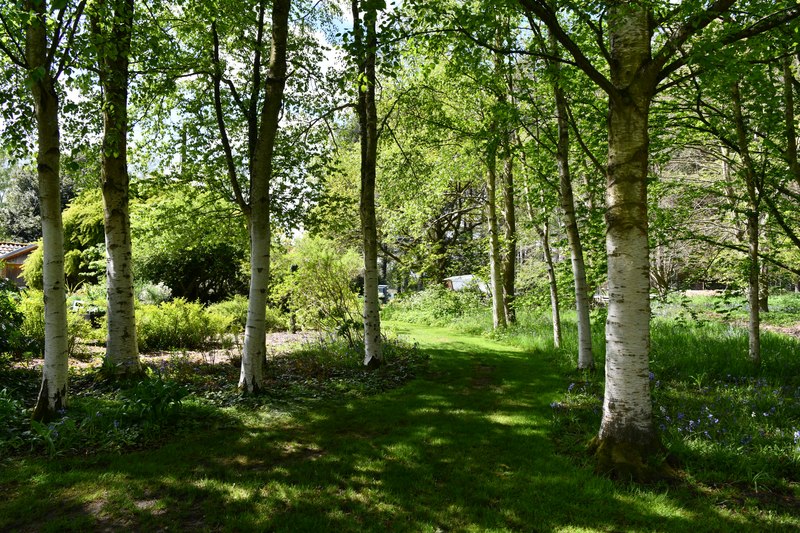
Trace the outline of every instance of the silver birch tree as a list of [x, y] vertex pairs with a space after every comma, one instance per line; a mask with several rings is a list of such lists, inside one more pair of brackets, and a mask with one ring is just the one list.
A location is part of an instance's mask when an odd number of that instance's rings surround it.
[[378, 41], [376, 28], [378, 11], [378, 6], [375, 1], [365, 1], [353, 0], [351, 4], [354, 22], [353, 31], [354, 44], [357, 55], [357, 71], [358, 99], [356, 107], [359, 121], [361, 154], [360, 175], [360, 214], [363, 244], [364, 262], [364, 296], [363, 319], [365, 352], [364, 357], [364, 365], [370, 367], [379, 366], [382, 362], [382, 345], [380, 321], [380, 302], [378, 292], [378, 276], [377, 257], [378, 253], [377, 224], [375, 212], [375, 188], [377, 161], [378, 123], [375, 97], [376, 79], [376, 61]]
[[96, 63], [102, 89], [103, 137], [101, 155], [101, 174], [107, 269], [107, 330], [105, 368], [109, 374], [119, 376], [137, 375], [141, 372], [136, 333], [129, 205], [129, 180], [127, 156], [129, 67], [134, 15], [134, 0], [101, 0], [90, 5], [91, 37], [97, 56]]
[[[661, 445], [653, 424], [649, 384], [649, 261], [647, 205], [647, 178], [649, 151], [649, 110], [660, 83], [693, 59], [683, 52], [684, 45], [732, 7], [736, 0], [717, 0], [702, 12], [684, 5], [667, 15], [661, 23], [678, 14], [684, 18], [665, 30], [665, 38], [656, 52], [652, 51], [656, 18], [653, 3], [644, 1], [604, 2], [600, 6], [608, 24], [605, 32], [588, 23], [602, 50], [611, 76], [607, 78], [561, 24], [557, 13], [548, 0], [519, 0], [522, 7], [543, 22], [586, 75], [609, 96], [608, 145], [606, 198], [606, 243], [608, 262], [609, 306], [606, 324], [606, 381], [601, 426], [593, 445], [599, 468], [626, 477], [644, 478], [657, 474], [645, 459], [660, 451]], [[722, 45], [746, 38], [800, 16], [800, 7], [790, 7], [763, 18], [756, 24], [728, 34], [722, 40]], [[584, 11], [578, 17], [588, 21], [592, 17]]]

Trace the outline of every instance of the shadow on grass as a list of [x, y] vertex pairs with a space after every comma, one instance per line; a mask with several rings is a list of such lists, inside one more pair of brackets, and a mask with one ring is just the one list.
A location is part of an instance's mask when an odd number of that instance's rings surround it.
[[[1, 475], [0, 529], [40, 530], [157, 529], [324, 531], [552, 530], [567, 527], [613, 530], [725, 530], [764, 527], [717, 511], [712, 500], [622, 487], [578, 467], [555, 454], [548, 436], [550, 404], [563, 380], [535, 356], [480, 340], [454, 341], [443, 335], [426, 335], [423, 347], [432, 357], [429, 370], [408, 386], [388, 393], [343, 404], [321, 405], [287, 415], [275, 415], [266, 411], [243, 422], [230, 411], [220, 427], [208, 428], [157, 449], [115, 456], [47, 462], [32, 460], [9, 466], [7, 475]], [[7, 482], [29, 476], [30, 483]]]

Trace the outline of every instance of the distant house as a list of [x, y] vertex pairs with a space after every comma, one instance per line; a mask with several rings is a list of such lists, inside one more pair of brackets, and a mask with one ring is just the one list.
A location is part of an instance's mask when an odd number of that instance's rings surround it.
[[469, 288], [476, 288], [485, 294], [489, 294], [489, 288], [487, 284], [475, 276], [473, 275], [461, 275], [449, 277], [444, 279], [445, 286], [450, 289], [456, 291], [460, 291]]
[[7, 242], [0, 242], [0, 277], [6, 278], [15, 282], [18, 286], [22, 287], [26, 286], [24, 280], [21, 276], [21, 268], [23, 263], [32, 252], [39, 246], [35, 243], [30, 244]]

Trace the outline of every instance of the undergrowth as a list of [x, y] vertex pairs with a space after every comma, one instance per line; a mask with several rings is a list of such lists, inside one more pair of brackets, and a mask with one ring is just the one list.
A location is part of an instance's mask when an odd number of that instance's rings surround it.
[[222, 420], [224, 407], [268, 407], [275, 404], [301, 406], [306, 403], [321, 400], [331, 401], [374, 394], [396, 387], [412, 379], [428, 358], [415, 346], [394, 340], [384, 342], [385, 364], [372, 372], [361, 365], [364, 350], [350, 349], [343, 341], [321, 341], [305, 344], [269, 359], [265, 375], [266, 383], [264, 395], [243, 396], [236, 387], [239, 373], [238, 362], [217, 364], [195, 362], [178, 352], [146, 367], [146, 379], [121, 384], [104, 381], [99, 369], [72, 369], [70, 377], [70, 406], [54, 420], [45, 424], [30, 420], [32, 406], [28, 404], [35, 397], [40, 374], [38, 370], [7, 366], [0, 369], [0, 457], [31, 455], [83, 455], [148, 447], [178, 435]]

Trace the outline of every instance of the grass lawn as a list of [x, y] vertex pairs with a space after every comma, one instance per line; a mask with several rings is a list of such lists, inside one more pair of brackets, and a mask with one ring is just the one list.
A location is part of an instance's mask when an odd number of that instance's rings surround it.
[[206, 425], [156, 448], [126, 453], [63, 458], [28, 458], [0, 463], [0, 530], [44, 531], [87, 530], [387, 531], [475, 531], [544, 530], [669, 531], [792, 530], [800, 527], [800, 510], [771, 510], [756, 498], [732, 503], [689, 482], [652, 487], [630, 486], [606, 480], [554, 448], [552, 403], [560, 399], [568, 381], [545, 352], [533, 352], [445, 329], [389, 323], [389, 328], [416, 341], [432, 357], [426, 371], [415, 380], [390, 392], [347, 401], [324, 401], [293, 408], [262, 407], [252, 412], [240, 407], [228, 408]]

